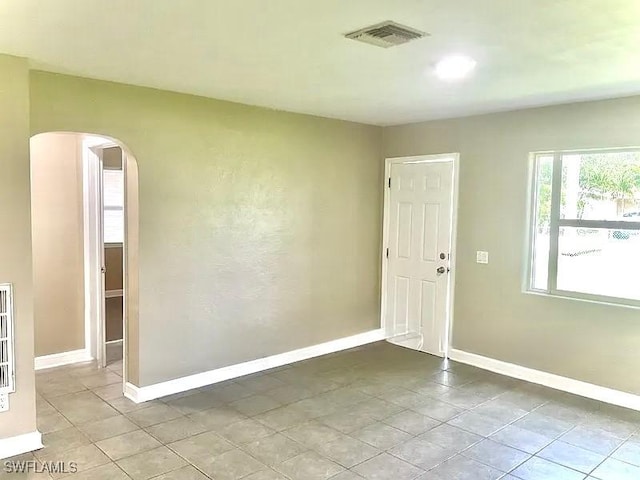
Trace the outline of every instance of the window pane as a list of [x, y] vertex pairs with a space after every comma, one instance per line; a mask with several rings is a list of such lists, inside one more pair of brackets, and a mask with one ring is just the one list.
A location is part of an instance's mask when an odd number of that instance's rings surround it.
[[550, 216], [553, 161], [553, 156], [542, 156], [537, 158], [536, 175], [536, 203], [533, 246], [532, 273], [532, 288], [542, 290], [547, 290], [549, 247]]
[[121, 243], [124, 239], [124, 217], [122, 209], [105, 209], [104, 214], [104, 243]]
[[640, 221], [640, 152], [614, 152], [610, 153], [569, 154], [563, 155], [561, 218], [566, 219]]
[[103, 172], [103, 181], [104, 203], [105, 207], [122, 207], [124, 200], [124, 179], [122, 170], [105, 170]]
[[563, 290], [612, 297], [640, 300], [640, 232], [636, 230], [595, 229], [560, 227], [557, 288]]
[[117, 170], [105, 169], [103, 172], [104, 218], [104, 243], [121, 243], [124, 239], [124, 216], [123, 212], [124, 196], [124, 176], [122, 170]]

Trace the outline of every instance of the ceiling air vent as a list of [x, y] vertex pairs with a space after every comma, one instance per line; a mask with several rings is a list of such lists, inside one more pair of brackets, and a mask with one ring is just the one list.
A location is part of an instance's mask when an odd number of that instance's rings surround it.
[[413, 40], [427, 36], [427, 33], [390, 21], [387, 21], [352, 32], [345, 35], [346, 38], [357, 40], [366, 43], [385, 48], [406, 43]]

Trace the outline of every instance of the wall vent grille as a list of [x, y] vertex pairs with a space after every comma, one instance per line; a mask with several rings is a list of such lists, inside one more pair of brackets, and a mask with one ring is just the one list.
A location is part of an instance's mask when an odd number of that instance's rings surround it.
[[0, 284], [0, 394], [10, 393], [15, 391], [15, 384], [14, 380], [15, 376], [14, 356], [13, 347], [14, 343], [13, 334], [13, 307], [12, 288], [10, 284]]
[[429, 35], [428, 33], [390, 21], [387, 21], [374, 25], [346, 34], [344, 37], [385, 48], [406, 43], [412, 40], [422, 38]]

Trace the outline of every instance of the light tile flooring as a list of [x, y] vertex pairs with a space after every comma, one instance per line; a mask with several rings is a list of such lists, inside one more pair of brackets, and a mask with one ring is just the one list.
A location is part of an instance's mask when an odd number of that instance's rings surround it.
[[[615, 480], [640, 479], [640, 414], [460, 365], [382, 342], [137, 405], [121, 396], [120, 361], [99, 372], [91, 363], [37, 372], [38, 424], [44, 435], [45, 448], [32, 454], [37, 461], [77, 461], [79, 472], [71, 476], [74, 480], [99, 479], [252, 480], [399, 480], [584, 479]], [[16, 478], [12, 474], [0, 474], [0, 478]], [[32, 478], [49, 478], [40, 473]]]

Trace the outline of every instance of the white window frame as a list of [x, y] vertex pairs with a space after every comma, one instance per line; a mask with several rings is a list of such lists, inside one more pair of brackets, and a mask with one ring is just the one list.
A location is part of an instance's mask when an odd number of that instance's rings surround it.
[[[640, 153], [640, 147], [578, 150], [544, 151], [531, 154], [532, 165], [529, 185], [531, 193], [530, 204], [528, 250], [526, 288], [527, 292], [570, 298], [634, 307], [640, 307], [640, 300], [557, 289], [558, 260], [559, 254], [558, 247], [560, 227], [573, 227], [591, 229], [603, 229], [640, 230], [640, 222], [596, 220], [564, 219], [560, 218], [562, 183], [562, 166], [563, 156], [568, 155], [618, 153]], [[540, 158], [553, 156], [550, 216], [549, 258], [547, 270], [547, 289], [534, 288], [535, 241], [537, 224], [538, 188], [538, 169]]]
[[[103, 207], [104, 211], [115, 211], [120, 212], [123, 219], [122, 237], [122, 241], [116, 242], [105, 242], [105, 246], [121, 246], [124, 241], [124, 199], [123, 204], [118, 206], [114, 205], [108, 205], [104, 202]], [[124, 183], [124, 173], [123, 168], [119, 168], [109, 167], [104, 166], [102, 171], [115, 171], [120, 172], [123, 178]], [[123, 198], [124, 196], [124, 184], [123, 182]]]

